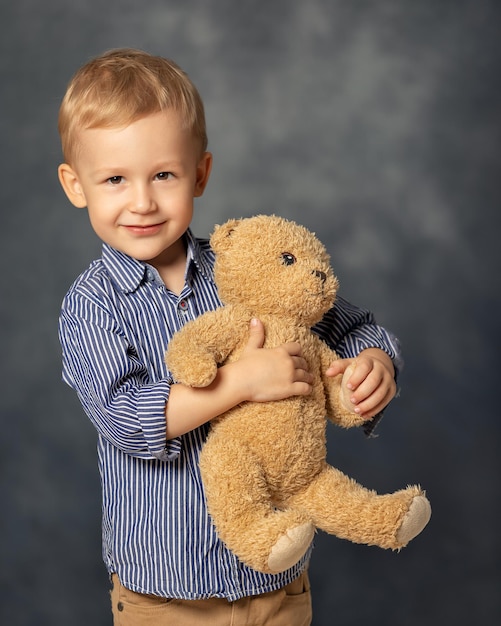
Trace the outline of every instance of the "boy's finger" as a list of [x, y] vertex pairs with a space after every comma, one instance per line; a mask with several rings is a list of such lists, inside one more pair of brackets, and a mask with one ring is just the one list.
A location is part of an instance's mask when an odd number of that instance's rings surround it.
[[361, 361], [354, 360], [346, 370], [343, 376], [343, 385], [346, 385], [350, 390], [354, 390], [358, 388], [360, 384], [364, 382], [372, 369], [365, 362]]
[[249, 338], [247, 346], [253, 348], [263, 348], [265, 338], [264, 327], [261, 321], [256, 318], [251, 319], [250, 327]]
[[326, 373], [329, 376], [336, 376], [340, 374], [344, 374], [350, 366], [352, 359], [338, 359], [332, 363], [327, 370]]

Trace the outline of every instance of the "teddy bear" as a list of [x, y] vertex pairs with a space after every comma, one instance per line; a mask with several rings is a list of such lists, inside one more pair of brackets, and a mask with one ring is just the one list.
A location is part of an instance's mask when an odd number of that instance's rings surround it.
[[265, 348], [297, 341], [315, 379], [311, 395], [261, 403], [245, 401], [213, 420], [199, 460], [208, 510], [220, 538], [240, 560], [255, 570], [267, 573], [279, 573], [292, 567], [309, 550], [316, 528], [352, 542], [399, 550], [423, 530], [431, 516], [431, 505], [420, 486], [412, 486], [387, 494], [379, 494], [363, 486], [326, 461], [326, 417], [341, 427], [360, 426], [365, 420], [356, 414], [342, 383], [346, 376], [328, 377], [325, 373], [331, 363], [339, 357], [311, 329], [333, 305], [338, 286], [326, 249], [316, 236], [304, 226], [275, 215], [258, 215], [253, 217], [230, 220], [214, 229], [210, 241], [216, 256], [214, 274], [222, 306], [189, 322], [173, 336], [166, 354], [166, 363], [175, 381], [194, 387], [204, 387], [211, 383], [219, 366], [237, 359], [247, 344], [251, 318], [260, 318], [265, 328]]

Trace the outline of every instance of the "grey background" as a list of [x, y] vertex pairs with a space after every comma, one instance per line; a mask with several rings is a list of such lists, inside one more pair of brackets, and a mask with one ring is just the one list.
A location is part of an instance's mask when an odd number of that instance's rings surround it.
[[400, 398], [393, 402], [373, 441], [359, 433], [329, 430], [330, 461], [371, 488], [386, 492], [417, 481], [427, 489], [434, 511], [430, 527], [400, 554], [352, 544], [319, 534], [311, 568], [316, 626], [367, 624], [390, 626], [500, 624], [499, 382], [500, 246], [499, 239], [501, 6], [486, 0], [273, 1], [185, 0], [108, 1], [18, 0], [0, 5], [1, 294], [1, 406], [0, 623], [7, 625], [111, 625], [106, 576], [100, 553], [100, 492], [95, 455], [95, 435], [71, 391], [60, 382], [60, 359], [56, 328], [60, 302], [71, 281], [99, 254], [99, 246], [88, 225], [85, 212], [72, 209], [59, 188], [55, 172], [60, 159], [56, 122], [58, 106], [69, 77], [84, 61], [110, 47], [135, 46], [176, 59], [198, 85], [206, 104], [211, 149], [216, 159], [208, 193], [198, 202], [194, 230], [202, 236], [227, 217], [274, 212], [294, 219], [316, 231], [329, 248], [345, 297], [376, 312], [378, 320], [401, 338], [406, 358]]

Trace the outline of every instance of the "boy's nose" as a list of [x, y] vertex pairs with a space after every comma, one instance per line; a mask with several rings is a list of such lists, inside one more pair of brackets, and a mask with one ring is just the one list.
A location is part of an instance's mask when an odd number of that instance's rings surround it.
[[137, 185], [133, 191], [133, 195], [131, 203], [131, 208], [132, 212], [139, 213], [148, 213], [154, 209], [154, 201], [150, 192], [150, 191], [146, 185]]

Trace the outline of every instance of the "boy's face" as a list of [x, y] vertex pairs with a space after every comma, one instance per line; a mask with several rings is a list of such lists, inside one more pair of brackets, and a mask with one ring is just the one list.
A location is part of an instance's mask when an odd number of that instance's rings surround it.
[[189, 130], [182, 130], [179, 114], [172, 109], [144, 117], [123, 128], [101, 128], [80, 130], [77, 139], [77, 155], [72, 166], [63, 163], [59, 169], [60, 181], [71, 202], [78, 207], [87, 207], [92, 227], [101, 240], [115, 248], [139, 260], [146, 261], [157, 267], [170, 265], [184, 255], [184, 247], [181, 239], [192, 219], [194, 198], [202, 195], [210, 173], [211, 155], [205, 152], [201, 158], [198, 143]]

